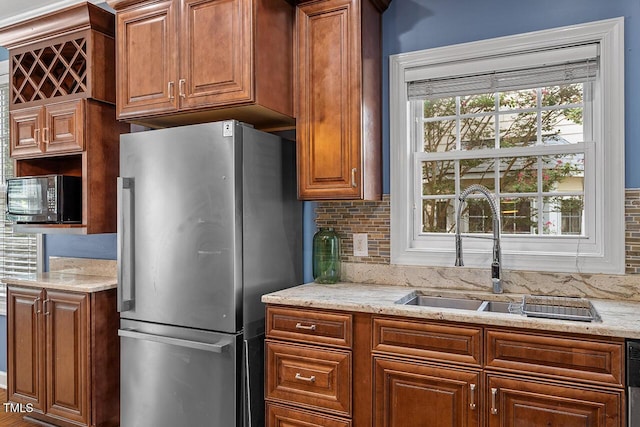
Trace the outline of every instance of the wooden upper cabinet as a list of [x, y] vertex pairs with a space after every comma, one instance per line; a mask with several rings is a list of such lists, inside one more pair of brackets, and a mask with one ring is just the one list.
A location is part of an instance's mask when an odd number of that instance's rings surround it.
[[29, 19], [0, 29], [0, 45], [9, 49], [10, 65], [10, 110], [78, 98], [90, 98], [111, 103], [115, 103], [115, 68], [113, 59], [115, 26], [113, 15], [107, 11], [90, 3], [82, 3], [50, 14]]
[[165, 1], [151, 4], [144, 8], [121, 11], [117, 16], [117, 49], [118, 53], [117, 70], [118, 81], [117, 96], [117, 109], [118, 117], [123, 118], [134, 116], [140, 112], [156, 113], [178, 110], [178, 101], [176, 95], [176, 87], [178, 76], [176, 64], [177, 41], [175, 11], [174, 1]]
[[285, 0], [171, 0], [162, 2], [146, 0], [109, 0], [108, 4], [117, 11], [117, 33], [118, 81], [117, 108], [118, 118], [155, 127], [172, 126], [236, 118], [262, 129], [280, 129], [293, 127], [293, 6]]
[[74, 100], [65, 102], [48, 105], [44, 107], [36, 107], [21, 109], [10, 113], [10, 131], [11, 135], [10, 154], [12, 158], [27, 158], [71, 152], [81, 152], [84, 148], [84, 121], [85, 100]]
[[117, 122], [115, 108], [116, 99], [115, 20], [113, 13], [87, 2], [0, 28], [0, 45], [9, 48], [10, 68], [10, 154], [14, 161], [15, 177], [56, 174], [82, 177], [82, 224], [14, 224], [14, 231], [46, 233], [57, 232], [84, 234], [116, 232], [116, 214], [115, 193], [119, 156], [119, 135], [130, 131], [129, 124]]
[[241, 0], [217, 1], [185, 0], [182, 2], [181, 25], [183, 36], [181, 42], [181, 50], [183, 57], [181, 74], [182, 78], [179, 82], [179, 93], [184, 107], [191, 108], [203, 105], [222, 105], [240, 102], [250, 102], [252, 98], [251, 71], [251, 2]]
[[373, 2], [369, 0], [326, 0], [302, 3], [296, 9], [296, 103], [298, 162], [298, 188], [299, 198], [307, 200], [336, 199], [381, 199], [381, 13], [390, 2]]

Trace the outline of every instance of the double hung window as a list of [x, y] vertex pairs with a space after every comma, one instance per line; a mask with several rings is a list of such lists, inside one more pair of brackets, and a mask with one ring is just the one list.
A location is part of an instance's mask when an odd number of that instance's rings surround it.
[[[494, 194], [500, 213], [504, 268], [521, 269], [624, 273], [624, 157], [622, 51], [621, 19], [393, 56], [391, 60], [391, 139], [392, 263], [453, 266], [456, 216], [460, 193], [471, 184], [482, 184]], [[491, 236], [493, 224], [488, 201], [472, 193], [462, 208], [460, 222], [467, 265], [489, 266], [491, 241], [472, 238]]]

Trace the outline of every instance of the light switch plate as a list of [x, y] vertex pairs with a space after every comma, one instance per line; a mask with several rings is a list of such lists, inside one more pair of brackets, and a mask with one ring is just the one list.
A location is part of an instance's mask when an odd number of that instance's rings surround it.
[[368, 256], [368, 235], [365, 233], [353, 233], [353, 256]]

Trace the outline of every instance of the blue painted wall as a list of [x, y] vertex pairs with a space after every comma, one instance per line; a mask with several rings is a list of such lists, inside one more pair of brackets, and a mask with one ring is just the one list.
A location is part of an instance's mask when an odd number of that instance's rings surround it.
[[389, 128], [388, 63], [389, 55], [521, 33], [625, 16], [625, 45], [626, 161], [626, 188], [640, 188], [640, 170], [635, 165], [635, 159], [640, 158], [640, 120], [634, 119], [640, 115], [640, 103], [636, 102], [640, 95], [640, 83], [636, 77], [640, 74], [640, 0], [539, 0], [527, 2], [515, 2], [511, 0], [394, 0], [383, 16], [383, 150], [384, 192], [389, 193]]

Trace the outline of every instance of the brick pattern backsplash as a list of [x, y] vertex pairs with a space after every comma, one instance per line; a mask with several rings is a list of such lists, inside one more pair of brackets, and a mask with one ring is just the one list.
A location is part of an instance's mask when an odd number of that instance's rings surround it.
[[[333, 227], [340, 236], [341, 250], [341, 260], [347, 262], [390, 264], [390, 200], [389, 195], [384, 195], [382, 201], [341, 201], [319, 202], [316, 209], [316, 223], [318, 227]], [[353, 233], [368, 233], [368, 257], [353, 257], [353, 237]]]
[[[390, 264], [390, 195], [384, 195], [382, 201], [338, 201], [318, 202], [316, 210], [316, 223], [318, 227], [333, 227], [339, 235], [341, 240], [341, 260], [347, 262], [382, 264]], [[626, 274], [640, 274], [640, 189], [627, 189], [625, 197], [625, 224]], [[353, 233], [367, 233], [369, 257], [353, 257]]]
[[625, 196], [625, 240], [626, 262], [626, 274], [636, 274], [640, 273], [640, 189], [627, 189]]

